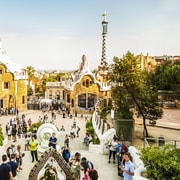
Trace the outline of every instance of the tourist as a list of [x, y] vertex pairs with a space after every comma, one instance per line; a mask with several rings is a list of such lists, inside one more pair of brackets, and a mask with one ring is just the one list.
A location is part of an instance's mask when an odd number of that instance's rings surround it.
[[108, 163], [112, 162], [111, 161], [111, 157], [113, 154], [113, 163], [115, 163], [116, 150], [117, 146], [117, 142], [115, 141], [117, 141], [116, 137], [112, 137], [114, 138], [109, 142], [108, 147], [109, 145], [109, 159]]
[[96, 170], [95, 169], [91, 169], [89, 170], [88, 171], [88, 180], [98, 180], [98, 174]]
[[77, 126], [76, 136], [79, 137], [80, 128], [81, 127]]
[[12, 132], [13, 142], [16, 142], [16, 135], [17, 133], [16, 124], [13, 124], [12, 128]]
[[77, 129], [76, 128], [76, 120], [74, 118], [73, 123], [73, 128]]
[[60, 130], [61, 131], [65, 131], [64, 125], [63, 124]]
[[17, 145], [16, 156], [16, 162], [18, 163], [18, 167], [21, 171], [22, 169], [22, 156], [23, 158], [25, 154], [23, 152], [22, 154], [21, 145]]
[[124, 180], [131, 180], [134, 178], [131, 176], [134, 176], [134, 164], [132, 162], [132, 158], [129, 152], [126, 152], [123, 157], [123, 158], [125, 161], [125, 165], [122, 164], [121, 166], [121, 170], [123, 171]]
[[81, 160], [81, 165], [82, 169], [80, 169], [84, 171], [84, 178], [83, 176], [84, 179], [82, 180], [88, 180], [88, 172], [90, 169], [94, 169], [94, 166], [92, 162], [87, 160], [86, 156], [85, 158], [84, 156]]
[[69, 149], [65, 143], [64, 146], [62, 150], [62, 156], [67, 163], [69, 162], [69, 158], [71, 157], [71, 154]]
[[70, 136], [72, 139], [75, 138], [75, 131], [73, 126], [72, 125], [70, 132]]
[[69, 147], [69, 137], [67, 133], [65, 136], [64, 145], [67, 145], [68, 149]]
[[0, 166], [0, 178], [3, 180], [12, 180], [13, 179], [12, 170], [11, 172], [11, 167], [7, 162], [7, 155], [5, 154], [3, 155], [2, 156], [2, 164]]
[[71, 167], [72, 172], [73, 174], [72, 173], [72, 178], [75, 180], [80, 180], [80, 168], [81, 164], [80, 166], [80, 160], [81, 154], [78, 152], [76, 152], [74, 156], [70, 158], [69, 163]]
[[38, 153], [37, 155], [38, 143], [36, 141], [34, 136], [32, 136], [30, 141], [29, 144], [30, 149], [29, 147], [31, 154], [32, 158], [32, 162], [34, 162], [35, 158], [37, 162], [38, 160]]
[[83, 159], [82, 157], [81, 167], [81, 171], [82, 169], [84, 173], [83, 176], [83, 180], [88, 180], [88, 172], [89, 168], [88, 170], [88, 165], [87, 161], [83, 160]]
[[31, 138], [30, 134], [25, 134], [25, 151], [29, 151], [29, 143], [31, 139]]
[[49, 140], [49, 147], [51, 147], [55, 149], [56, 151], [57, 138], [54, 136], [56, 135], [54, 131], [52, 134], [52, 135]]
[[9, 125], [7, 133], [8, 135], [8, 140], [11, 140], [12, 130], [12, 125]]
[[7, 149], [7, 155], [9, 159], [10, 159], [10, 158], [12, 154], [16, 154], [15, 143], [12, 143]]
[[16, 157], [15, 153], [14, 155], [13, 153], [10, 158], [10, 161], [8, 163], [11, 167], [12, 174], [13, 178], [13, 180], [16, 180], [17, 178], [17, 172], [20, 172], [20, 169], [18, 168], [18, 164], [15, 159]]

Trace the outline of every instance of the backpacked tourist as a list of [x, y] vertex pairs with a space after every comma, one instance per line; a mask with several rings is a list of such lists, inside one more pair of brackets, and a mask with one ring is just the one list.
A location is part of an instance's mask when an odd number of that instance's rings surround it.
[[8, 163], [11, 167], [12, 174], [13, 178], [13, 180], [16, 180], [17, 178], [17, 172], [20, 172], [20, 169], [18, 168], [18, 164], [15, 159], [16, 157], [15, 153], [14, 155], [13, 153], [10, 158], [10, 161]]
[[64, 144], [64, 146], [62, 150], [62, 156], [67, 163], [69, 163], [69, 159], [71, 156], [71, 154], [69, 148], [68, 149], [67, 144]]

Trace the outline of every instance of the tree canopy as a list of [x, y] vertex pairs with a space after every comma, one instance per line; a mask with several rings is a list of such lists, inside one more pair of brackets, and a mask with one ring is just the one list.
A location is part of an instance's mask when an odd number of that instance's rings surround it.
[[160, 109], [157, 102], [158, 102], [157, 90], [156, 89], [153, 85], [152, 80], [152, 74], [141, 70], [136, 58], [131, 52], [127, 52], [122, 58], [114, 57], [113, 62], [111, 65], [111, 71], [109, 75], [110, 81], [115, 85], [112, 89], [112, 97], [114, 101], [115, 106], [115, 110], [119, 112], [123, 111], [124, 107], [129, 108], [133, 105], [141, 116], [143, 117], [143, 123], [145, 132], [145, 136], [148, 136], [148, 133], [146, 125], [146, 120], [152, 120], [154, 121], [161, 117], [162, 117], [162, 109]]

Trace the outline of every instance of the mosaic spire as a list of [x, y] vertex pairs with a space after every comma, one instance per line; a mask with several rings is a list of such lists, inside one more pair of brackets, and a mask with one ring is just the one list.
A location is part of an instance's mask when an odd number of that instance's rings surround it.
[[107, 14], [105, 11], [102, 16], [104, 16], [104, 18], [102, 22], [103, 30], [102, 35], [103, 39], [102, 44], [102, 50], [101, 65], [102, 67], [106, 67], [108, 64], [108, 59], [107, 44], [107, 31], [108, 21], [106, 19]]

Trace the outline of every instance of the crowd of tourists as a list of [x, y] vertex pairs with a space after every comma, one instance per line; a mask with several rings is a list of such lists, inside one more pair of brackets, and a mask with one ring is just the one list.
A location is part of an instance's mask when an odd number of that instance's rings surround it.
[[[30, 133], [28, 129], [32, 126], [32, 122], [31, 118], [27, 119], [23, 113], [21, 117], [17, 115], [14, 119], [10, 117], [10, 118], [6, 125], [6, 135], [8, 138], [8, 144], [11, 144], [6, 150], [2, 156], [2, 162], [0, 166], [0, 179], [7, 180], [16, 180], [18, 175], [23, 169], [23, 158], [26, 153], [31, 153], [32, 163], [38, 161], [39, 157], [38, 150], [37, 132], [38, 128], [34, 128]], [[71, 139], [75, 137], [79, 137], [80, 128], [77, 123], [75, 118], [72, 123], [71, 129], [74, 129], [74, 134], [70, 129], [70, 132], [65, 135], [64, 140], [64, 144], [62, 148], [61, 146], [60, 152], [65, 161], [71, 166], [72, 175], [74, 180], [80, 180], [82, 175], [83, 180], [98, 180], [98, 174], [94, 167], [92, 162], [88, 161], [86, 157], [81, 157], [81, 154], [78, 152], [72, 154], [73, 149], [70, 149], [70, 143]], [[54, 148], [52, 149], [57, 149], [57, 144], [59, 144], [57, 137], [54, 131], [49, 139], [49, 147]], [[37, 120], [44, 123], [48, 122], [48, 115], [44, 113], [42, 117], [39, 116]], [[63, 124], [59, 131], [66, 131]], [[19, 142], [20, 138], [24, 142], [23, 144]]]
[[113, 161], [114, 165], [117, 161], [118, 176], [124, 177], [124, 180], [132, 180], [134, 175], [134, 167], [133, 160], [131, 155], [128, 151], [128, 149], [126, 145], [122, 142], [120, 140], [118, 136], [114, 135], [113, 139], [112, 140], [108, 142], [109, 154], [109, 158], [108, 163], [111, 163], [111, 159], [113, 159], [112, 163]]

